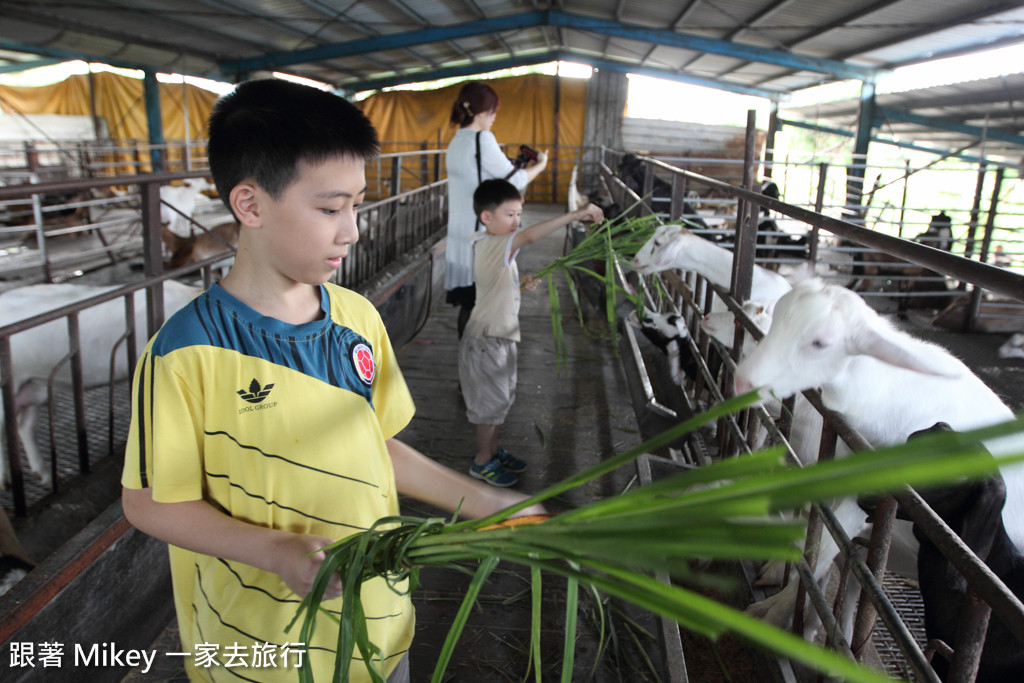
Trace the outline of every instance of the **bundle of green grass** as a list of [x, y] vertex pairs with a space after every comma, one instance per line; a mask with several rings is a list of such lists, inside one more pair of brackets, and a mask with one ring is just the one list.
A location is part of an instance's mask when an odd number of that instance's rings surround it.
[[604, 292], [605, 313], [614, 342], [615, 334], [615, 307], [620, 295], [637, 305], [639, 301], [635, 293], [623, 288], [615, 274], [620, 267], [630, 268], [629, 263], [638, 251], [650, 238], [661, 224], [657, 215], [635, 218], [623, 216], [592, 226], [584, 238], [563, 256], [553, 261], [535, 274], [534, 279], [547, 278], [554, 342], [560, 369], [566, 357], [563, 329], [563, 319], [558, 293], [558, 280], [564, 281], [572, 299], [580, 324], [584, 325], [580, 295], [572, 274], [577, 273], [594, 278], [601, 284]]
[[[308, 642], [321, 614], [338, 621], [338, 647], [333, 681], [346, 681], [356, 648], [374, 681], [383, 681], [377, 648], [368, 640], [360, 597], [361, 582], [381, 576], [396, 590], [415, 590], [421, 567], [475, 566], [474, 576], [431, 678], [440, 683], [453, 650], [484, 582], [501, 561], [530, 568], [533, 595], [532, 664], [536, 681], [540, 681], [540, 596], [542, 571], [567, 580], [566, 628], [561, 681], [572, 680], [578, 591], [581, 586], [630, 602], [712, 639], [730, 631], [754, 645], [836, 677], [854, 681], [884, 681], [887, 677], [699, 594], [703, 576], [690, 567], [693, 560], [799, 560], [804, 532], [803, 522], [782, 519], [777, 512], [840, 496], [896, 491], [906, 485], [924, 486], [993, 473], [996, 462], [980, 444], [980, 440], [1024, 431], [1024, 420], [963, 434], [947, 433], [804, 468], [786, 466], [783, 451], [776, 449], [729, 459], [661, 479], [623, 494], [545, 518], [512, 518], [521, 509], [554, 497], [603, 475], [712, 421], [751, 405], [757, 398], [751, 393], [725, 402], [647, 442], [553, 486], [489, 518], [468, 521], [398, 517], [383, 519], [371, 529], [330, 545], [313, 589], [303, 601], [292, 625], [301, 622], [299, 641]], [[328, 579], [337, 572], [345, 586], [340, 620], [319, 607]], [[300, 681], [314, 681], [307, 660], [300, 671]], [[1024, 452], [1000, 461], [1024, 460]]]

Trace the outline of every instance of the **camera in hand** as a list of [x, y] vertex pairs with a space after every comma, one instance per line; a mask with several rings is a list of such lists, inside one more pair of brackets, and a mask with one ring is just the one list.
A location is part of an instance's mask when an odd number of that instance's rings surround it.
[[518, 156], [512, 160], [513, 165], [517, 170], [525, 167], [532, 163], [537, 161], [538, 157], [538, 152], [526, 145], [520, 145]]

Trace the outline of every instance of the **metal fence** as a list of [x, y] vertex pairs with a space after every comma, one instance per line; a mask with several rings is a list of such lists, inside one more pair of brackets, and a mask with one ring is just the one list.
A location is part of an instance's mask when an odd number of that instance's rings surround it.
[[[797, 206], [880, 235], [901, 238], [1024, 275], [1024, 181], [997, 168], [948, 162], [940, 166], [863, 166], [816, 158], [802, 161], [779, 160], [761, 165], [761, 179], [774, 181], [787, 205]], [[935, 322], [944, 328], [1003, 332], [1024, 329], [1024, 304], [983, 288], [971, 288], [971, 282], [878, 249], [870, 243], [810, 223], [766, 205], [758, 211], [755, 259], [758, 264], [784, 273], [812, 259], [820, 276], [853, 289], [888, 310], [934, 316], [950, 306], [951, 310]], [[602, 156], [607, 175], [623, 182], [612, 198], [624, 207], [644, 196], [647, 207], [667, 220], [683, 214], [683, 203], [705, 226], [691, 229], [731, 249], [740, 200], [709, 180], [737, 185], [743, 169], [743, 159], [687, 157], [656, 157], [624, 174], [623, 151], [604, 149]], [[855, 172], [875, 179], [874, 187], [865, 195], [863, 204], [848, 204], [845, 194], [849, 177]], [[695, 168], [718, 172], [713, 176], [688, 170]]]
[[[150, 174], [118, 178], [116, 182], [131, 183], [139, 188], [136, 194], [139, 243], [135, 253], [144, 255], [143, 274], [130, 284], [114, 287], [96, 296], [0, 326], [0, 385], [4, 411], [2, 432], [13, 486], [0, 497], [19, 516], [56, 493], [62, 484], [89, 471], [99, 443], [110, 449], [123, 442], [129, 413], [127, 383], [124, 377], [115, 377], [114, 365], [133, 369], [141, 345], [165, 318], [160, 290], [163, 280], [174, 278], [210, 286], [214, 267], [231, 255], [230, 249], [186, 267], [164, 272], [162, 257], [159, 188], [164, 183], [198, 175], [194, 173]], [[336, 275], [336, 283], [358, 290], [383, 272], [441, 237], [447, 222], [447, 182], [440, 181], [375, 202], [365, 202], [357, 209], [360, 238]], [[49, 427], [38, 431], [47, 434], [48, 467], [55, 475], [49, 489], [23, 472], [15, 406], [16, 384], [31, 378], [17, 376], [18, 359], [11, 354], [11, 337], [37, 326], [64, 320], [67, 330], [59, 344], [67, 352], [47, 378], [49, 399], [44, 421]], [[78, 322], [84, 311], [119, 298], [125, 300], [124, 328], [114, 348], [93, 348], [83, 343]], [[82, 380], [82, 358], [87, 355], [97, 359], [109, 359], [111, 381], [92, 387]], [[40, 194], [64, 192], [69, 183], [36, 184], [31, 189]], [[145, 317], [137, 317], [135, 291], [149, 289]], [[105, 187], [112, 180], [95, 179], [71, 183], [77, 188]], [[20, 189], [0, 188], [0, 202]], [[135, 329], [146, 319], [145, 330]]]
[[[651, 194], [655, 176], [669, 184], [661, 207], [644, 201], [632, 209], [640, 214], [659, 213], [669, 222], [680, 218], [689, 188], [733, 200], [743, 221], [723, 246], [747, 245], [735, 251], [734, 276], [739, 296], [713, 286], [694, 273], [663, 272], [631, 283], [647, 293], [647, 307], [684, 314], [691, 336], [682, 341], [697, 362], [696, 378], [686, 384], [681, 399], [683, 408], [694, 411], [700, 403], [716, 403], [732, 393], [731, 379], [736, 367], [735, 353], [704, 334], [699, 323], [716, 296], [724, 300], [742, 327], [736, 347], [741, 347], [743, 333], [760, 339], [762, 332], [739, 304], [744, 290], [749, 290], [760, 207], [799, 223], [803, 230], [817, 236], [827, 233], [964, 284], [978, 298], [984, 290], [1019, 300], [1024, 292], [1024, 277], [1013, 269], [1001, 268], [970, 259], [881, 232], [823, 213], [824, 172], [818, 174], [817, 210], [765, 197], [755, 183], [748, 135], [748, 151], [741, 185], [723, 182], [656, 159], [643, 159], [644, 177], [638, 192], [613, 172], [622, 155], [609, 150], [602, 171], [602, 184], [616, 202], [625, 207]], [[895, 643], [900, 660], [891, 674], [936, 682], [938, 678], [882, 583], [893, 519], [898, 504], [939, 548], [956, 548], [946, 556], [965, 578], [971, 588], [1024, 644], [1024, 607], [913, 491], [909, 488], [878, 505], [866, 562], [827, 505], [814, 505], [810, 510], [805, 560], [787, 571], [801, 582], [801, 593], [795, 615], [801, 615], [803, 600], [808, 599], [826, 628], [828, 645], [853, 657], [863, 657], [865, 645], [887, 639]], [[800, 464], [788, 441], [792, 403], [778, 421], [760, 407], [719, 423], [715, 443], [709, 445], [698, 435], [672, 450], [672, 458], [681, 465], [698, 466], [713, 458], [749, 453], [760, 429], [767, 432], [767, 444], [784, 445], [793, 464]], [[854, 581], [861, 589], [852, 641], [846, 642], [836, 625], [839, 606], [829, 600], [812, 576], [822, 527], [832, 537], [846, 561], [839, 585]], [[839, 439], [855, 452], [873, 447], [838, 414], [825, 408], [815, 390], [804, 395], [823, 416], [825, 426], [817, 458], [823, 460], [834, 456]], [[985, 627], [987, 614], [970, 616], [981, 620], [963, 624], [966, 635], [953, 649], [967, 654], [961, 660], [967, 681], [980, 653], [978, 637]], [[658, 384], [646, 375], [640, 379], [647, 393], [647, 409], [671, 419], [678, 413], [652, 389]], [[994, 210], [986, 223], [984, 241], [991, 243]], [[794, 680], [794, 673], [781, 661], [783, 680]], [[659, 302], [650, 293], [658, 288], [671, 294]], [[795, 617], [794, 632], [803, 633], [801, 617]], [[999, 182], [995, 182], [993, 197], [999, 196]], [[765, 597], [752, 589], [755, 599]]]
[[[36, 158], [32, 170], [0, 171], [0, 228], [0, 278], [28, 278], [40, 281], [59, 281], [84, 270], [137, 259], [143, 255], [143, 212], [141, 187], [154, 178], [162, 178], [163, 185], [179, 185], [184, 179], [208, 177], [204, 146], [195, 148], [188, 165], [193, 168], [163, 174], [113, 175], [107, 173], [113, 167], [99, 167], [90, 161], [88, 166], [75, 166], [80, 172], [69, 174], [66, 166], [46, 165]], [[408, 190], [441, 182], [443, 150], [419, 149], [414, 151], [390, 153], [381, 156], [367, 165], [367, 202], [402, 196], [409, 200]], [[193, 213], [180, 217], [185, 226], [184, 237], [199, 235], [233, 218], [220, 201], [205, 194], [198, 196]], [[90, 146], [77, 150], [83, 154], [94, 151]], [[54, 159], [68, 160], [67, 152]]]

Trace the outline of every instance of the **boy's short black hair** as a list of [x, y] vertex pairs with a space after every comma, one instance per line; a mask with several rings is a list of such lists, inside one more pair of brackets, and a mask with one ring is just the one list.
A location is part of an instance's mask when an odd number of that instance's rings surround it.
[[367, 117], [354, 105], [341, 97], [316, 88], [278, 79], [264, 79], [244, 82], [216, 101], [208, 122], [208, 156], [211, 172], [220, 197], [228, 205], [230, 191], [241, 182], [251, 180], [276, 200], [295, 179], [300, 161], [314, 165], [339, 156], [368, 161], [380, 153], [377, 133]]
[[503, 203], [510, 200], [523, 200], [522, 194], [516, 187], [506, 180], [502, 179], [489, 179], [480, 183], [473, 195], [473, 206], [475, 214], [479, 217], [484, 211], [494, 211]]

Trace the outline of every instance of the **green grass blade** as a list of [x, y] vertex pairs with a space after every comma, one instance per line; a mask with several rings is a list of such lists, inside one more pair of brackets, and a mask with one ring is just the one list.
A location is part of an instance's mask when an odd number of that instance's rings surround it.
[[531, 643], [530, 648], [532, 665], [536, 683], [542, 683], [541, 633], [542, 593], [542, 579], [541, 570], [537, 567], [531, 567], [531, 605], [532, 609], [531, 622]]
[[496, 523], [525, 508], [544, 501], [613, 471], [643, 455], [662, 447], [714, 420], [747, 407], [758, 401], [757, 392], [749, 392], [720, 403], [701, 414], [688, 419], [622, 454], [612, 456], [601, 463], [546, 488], [534, 495], [516, 504], [487, 517], [475, 520], [467, 520], [448, 527], [448, 532], [480, 527]]
[[431, 678], [432, 683], [441, 683], [456, 644], [468, 620], [469, 615], [486, 580], [498, 564], [499, 558], [492, 556], [482, 561], [472, 580], [462, 604], [452, 624], [443, 646]]
[[562, 683], [571, 683], [575, 659], [575, 645], [577, 630], [579, 582], [577, 578], [571, 577], [567, 579], [565, 628], [561, 679]]

